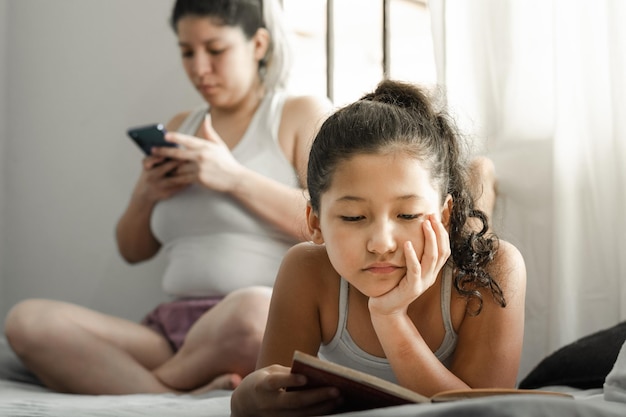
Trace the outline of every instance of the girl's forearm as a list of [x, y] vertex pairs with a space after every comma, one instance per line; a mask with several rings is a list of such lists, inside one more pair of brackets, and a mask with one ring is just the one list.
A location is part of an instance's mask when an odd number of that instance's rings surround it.
[[422, 336], [407, 314], [383, 315], [372, 315], [372, 323], [388, 360], [400, 385], [426, 396], [431, 396], [444, 390], [461, 389], [469, 388], [467, 384], [457, 377], [441, 363], [426, 343]]

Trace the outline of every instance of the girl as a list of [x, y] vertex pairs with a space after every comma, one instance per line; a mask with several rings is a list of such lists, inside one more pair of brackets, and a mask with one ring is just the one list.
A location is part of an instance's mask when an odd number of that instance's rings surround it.
[[[519, 252], [510, 244], [487, 234], [487, 218], [475, 208], [469, 192], [460, 138], [444, 114], [435, 110], [423, 91], [411, 85], [384, 80], [374, 92], [340, 110], [324, 122], [312, 146], [308, 166], [308, 188], [310, 199], [306, 212], [312, 242], [298, 244], [288, 252], [279, 271], [272, 298], [267, 328], [256, 371], [245, 378], [232, 397], [232, 416], [263, 415], [316, 415], [331, 412], [341, 401], [341, 393], [332, 387], [286, 392], [285, 388], [305, 385], [305, 376], [290, 374], [289, 367], [295, 349], [387, 379], [427, 396], [446, 390], [486, 387], [515, 387], [523, 340], [525, 284], [525, 265]], [[483, 223], [476, 232], [475, 221]]]
[[121, 256], [131, 263], [146, 261], [165, 250], [168, 263], [162, 279], [164, 289], [174, 300], [157, 307], [141, 324], [113, 317], [72, 304], [49, 300], [25, 300], [13, 308], [6, 321], [5, 331], [13, 349], [46, 386], [59, 391], [88, 394], [116, 394], [199, 391], [237, 386], [242, 377], [254, 370], [266, 321], [271, 291], [280, 262], [289, 247], [306, 237], [304, 179], [298, 175], [306, 166], [311, 139], [329, 107], [328, 100], [307, 96], [292, 96], [283, 90], [288, 70], [284, 30], [280, 24], [278, 0], [176, 0], [170, 21], [176, 34], [185, 71], [205, 103], [194, 110], [177, 114], [167, 126], [169, 140], [183, 146], [177, 149], [159, 148], [143, 161], [143, 168], [127, 207], [117, 224], [117, 242]]

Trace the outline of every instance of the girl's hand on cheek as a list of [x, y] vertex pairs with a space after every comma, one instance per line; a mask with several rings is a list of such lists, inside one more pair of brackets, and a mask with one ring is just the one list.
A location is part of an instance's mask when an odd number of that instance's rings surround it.
[[[424, 224], [425, 246], [421, 261], [422, 269], [422, 275], [427, 265], [431, 266], [427, 273], [433, 274], [435, 279], [451, 255], [450, 240], [449, 235], [442, 222], [432, 213], [429, 217], [428, 225]], [[427, 229], [429, 229], [427, 234]]]
[[404, 243], [404, 252], [406, 268], [406, 274], [399, 282], [397, 287], [382, 296], [369, 299], [370, 314], [389, 315], [406, 313], [409, 304], [420, 296], [435, 283], [438, 274], [450, 255], [450, 248], [448, 234], [440, 221], [436, 219], [434, 215], [430, 215], [422, 224], [424, 235], [424, 249], [421, 260], [419, 260], [412, 243], [408, 241]]
[[402, 314], [406, 313], [408, 307], [413, 301], [419, 297], [424, 290], [420, 284], [421, 280], [421, 269], [417, 255], [411, 242], [407, 241], [403, 245], [406, 267], [406, 272], [399, 282], [397, 286], [387, 293], [377, 297], [370, 297], [368, 303], [369, 310], [372, 315], [388, 315]]

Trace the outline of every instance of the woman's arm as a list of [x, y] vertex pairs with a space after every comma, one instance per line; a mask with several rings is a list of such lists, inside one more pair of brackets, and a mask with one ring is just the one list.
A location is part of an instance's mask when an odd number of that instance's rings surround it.
[[[130, 200], [124, 212], [118, 221], [116, 228], [116, 240], [120, 254], [127, 262], [132, 263], [140, 262], [152, 258], [160, 249], [161, 245], [152, 232], [150, 225], [152, 212], [158, 201], [168, 198], [188, 185], [183, 183], [172, 184], [172, 178], [169, 174], [180, 166], [181, 162], [169, 160], [159, 157], [149, 156], [142, 161], [142, 171], [132, 192]], [[173, 118], [166, 127], [167, 131], [177, 129], [188, 113], [181, 113]]]
[[311, 96], [300, 96], [288, 99], [284, 106], [279, 133], [279, 140], [283, 151], [291, 162], [299, 176], [301, 188], [296, 189], [288, 187], [260, 175], [253, 171], [246, 170], [242, 174], [241, 179], [230, 193], [245, 206], [260, 217], [300, 240], [308, 239], [304, 215], [308, 197], [305, 191], [306, 185], [306, 173], [310, 148], [317, 131], [331, 109], [331, 104], [328, 100]]
[[230, 194], [249, 210], [258, 216], [296, 239], [303, 241], [308, 238], [304, 215], [308, 197], [304, 189], [289, 187], [243, 166], [238, 175], [239, 181], [230, 189]]
[[130, 201], [126, 209], [118, 221], [116, 229], [116, 239], [119, 251], [122, 257], [129, 263], [134, 263], [149, 259], [155, 255], [159, 250], [161, 245], [152, 232], [150, 226], [150, 220], [152, 211], [156, 202], [141, 198], [137, 191], [138, 183], [136, 189], [132, 195]]
[[182, 181], [195, 181], [212, 190], [229, 194], [255, 215], [261, 218], [297, 239], [303, 240], [307, 239], [305, 212], [307, 197], [303, 187], [304, 179], [300, 173], [305, 172], [311, 142], [320, 123], [324, 120], [329, 102], [308, 96], [288, 100], [283, 111], [282, 122], [279, 131], [279, 141], [283, 151], [303, 180], [300, 188], [287, 186], [242, 165], [234, 158], [228, 147], [214, 129], [209, 116], [202, 127], [201, 135], [207, 140], [174, 132], [167, 133], [166, 139], [183, 146], [179, 148], [157, 148], [152, 154], [190, 162], [188, 166], [177, 170], [177, 177]]

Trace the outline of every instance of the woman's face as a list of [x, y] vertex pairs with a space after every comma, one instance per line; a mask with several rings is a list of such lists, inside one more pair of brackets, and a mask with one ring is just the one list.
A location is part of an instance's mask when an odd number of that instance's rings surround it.
[[428, 214], [433, 214], [441, 220], [442, 210], [439, 192], [432, 186], [428, 172], [417, 159], [398, 152], [379, 155], [357, 155], [339, 164], [333, 176], [330, 188], [321, 195], [319, 217], [309, 213], [309, 224], [318, 227], [319, 233], [314, 241], [325, 244], [330, 260], [337, 272], [361, 292], [370, 297], [380, 296], [394, 288], [406, 273], [406, 262], [403, 248], [405, 241], [411, 241], [420, 261], [424, 250], [424, 237], [422, 225]]
[[209, 104], [215, 107], [227, 107], [235, 105], [260, 82], [258, 71], [258, 62], [265, 54], [267, 47], [267, 32], [261, 28], [252, 39], [248, 40], [241, 28], [216, 24], [208, 17], [187, 16], [180, 19], [177, 24], [178, 40], [184, 68], [191, 82]]

